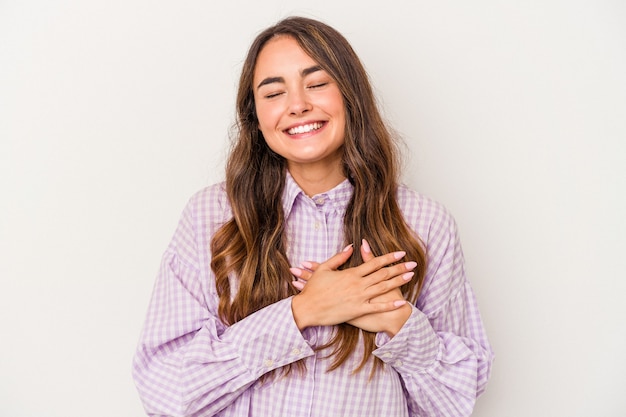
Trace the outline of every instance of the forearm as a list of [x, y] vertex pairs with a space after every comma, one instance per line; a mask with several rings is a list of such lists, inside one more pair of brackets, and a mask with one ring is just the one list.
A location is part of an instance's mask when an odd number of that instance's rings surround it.
[[382, 333], [378, 334], [377, 341], [378, 349], [373, 353], [398, 372], [404, 381], [409, 406], [415, 416], [467, 416], [471, 414], [477, 396], [483, 391], [489, 376], [493, 355], [484, 335], [478, 332], [478, 338], [472, 338], [449, 331], [436, 331], [427, 317], [413, 306], [413, 313], [403, 328], [392, 338]]
[[247, 389], [266, 373], [313, 354], [312, 350], [297, 329], [289, 312], [290, 300], [286, 299], [274, 304], [251, 315], [220, 333], [214, 319], [207, 319], [199, 330], [157, 346], [151, 346], [146, 339], [141, 345], [135, 358], [134, 376], [147, 411], [156, 415], [212, 415], [227, 407], [245, 393]]

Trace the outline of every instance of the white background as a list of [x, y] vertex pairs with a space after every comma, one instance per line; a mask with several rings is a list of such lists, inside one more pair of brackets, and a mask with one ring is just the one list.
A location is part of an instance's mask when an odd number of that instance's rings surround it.
[[386, 116], [407, 142], [405, 182], [447, 205], [459, 223], [470, 274], [497, 357], [489, 389], [476, 405], [476, 417], [626, 416], [626, 255], [626, 3], [619, 0], [472, 1], [296, 1], [0, 0], [0, 415], [10, 417], [140, 416], [144, 414], [130, 376], [131, 361], [160, 259], [188, 198], [198, 189], [221, 179], [233, 115], [237, 78], [247, 47], [258, 31], [291, 13], [319, 18], [336, 27], [350, 40], [368, 69]]

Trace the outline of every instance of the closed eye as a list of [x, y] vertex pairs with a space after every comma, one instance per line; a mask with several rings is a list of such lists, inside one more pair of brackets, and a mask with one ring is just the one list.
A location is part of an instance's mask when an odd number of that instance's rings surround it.
[[323, 87], [329, 84], [327, 83], [329, 82], [323, 82], [325, 83], [320, 83], [312, 85], [307, 88], [311, 89], [314, 89]]
[[284, 93], [282, 92], [273, 92], [275, 93], [270, 93], [265, 95], [264, 97], [267, 99], [270, 99], [278, 96]]

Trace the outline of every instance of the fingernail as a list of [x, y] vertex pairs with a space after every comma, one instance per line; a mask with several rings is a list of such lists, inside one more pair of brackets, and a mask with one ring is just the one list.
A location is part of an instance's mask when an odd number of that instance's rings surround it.
[[302, 274], [302, 270], [300, 268], [296, 268], [292, 267], [291, 269], [290, 267], [290, 272], [294, 275], [298, 277]]
[[313, 266], [313, 264], [311, 262], [305, 261], [301, 263], [302, 266], [307, 269], [311, 269]]
[[399, 259], [403, 258], [406, 254], [406, 252], [402, 251], [398, 251], [393, 254], [395, 259]]
[[368, 243], [365, 239], [362, 239], [362, 246], [365, 252], [367, 253], [371, 253], [371, 249]]
[[414, 272], [408, 272], [404, 274], [403, 273], [402, 277], [405, 281], [409, 281], [414, 275]]
[[304, 283], [303, 283], [299, 281], [292, 281], [291, 284], [297, 289], [301, 291], [304, 287]]
[[406, 266], [407, 270], [411, 270], [417, 267], [417, 263], [413, 261], [405, 263], [405, 268]]
[[406, 304], [406, 300], [395, 300], [397, 301], [393, 301], [395, 302], [393, 303], [395, 307], [399, 307], [404, 305]]
[[343, 252], [347, 252], [352, 248], [353, 244], [350, 244], [346, 246], [342, 251]]

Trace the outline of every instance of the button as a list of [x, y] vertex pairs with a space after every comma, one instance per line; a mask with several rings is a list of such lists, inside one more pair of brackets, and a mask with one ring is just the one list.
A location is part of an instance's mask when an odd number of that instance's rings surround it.
[[314, 225], [314, 229], [317, 230], [319, 230], [321, 226], [320, 222], [316, 221]]
[[324, 196], [318, 196], [314, 198], [314, 202], [318, 205], [323, 205], [325, 203], [325, 199]]
[[263, 364], [266, 368], [270, 368], [274, 365], [274, 361], [270, 359], [266, 359]]
[[395, 360], [394, 366], [397, 367], [401, 367], [403, 364], [401, 360], [397, 360], [396, 362]]
[[301, 354], [301, 350], [298, 348], [294, 348], [291, 353], [293, 354], [291, 355], [297, 355]]
[[394, 355], [390, 352], [387, 352], [383, 354], [383, 358], [387, 359], [391, 359], [393, 356]]

